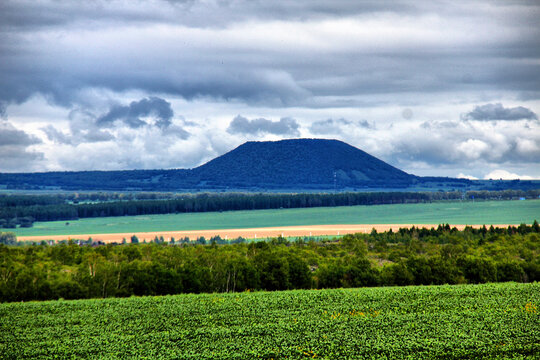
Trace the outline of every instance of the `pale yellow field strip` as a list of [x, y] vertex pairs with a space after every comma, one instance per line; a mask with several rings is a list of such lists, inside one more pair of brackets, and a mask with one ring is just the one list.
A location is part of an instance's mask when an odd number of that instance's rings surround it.
[[[341, 225], [323, 225], [293, 226], [254, 228], [230, 229], [202, 230], [157, 231], [151, 232], [118, 233], [98, 234], [66, 235], [44, 236], [22, 236], [18, 237], [18, 241], [34, 241], [51, 240], [58, 241], [72, 239], [77, 239], [86, 240], [91, 237], [94, 241], [101, 241], [107, 243], [112, 242], [116, 242], [120, 243], [125, 238], [128, 243], [132, 235], [136, 235], [141, 242], [145, 240], [149, 241], [161, 236], [167, 241], [174, 237], [176, 240], [187, 237], [194, 240], [202, 236], [209, 240], [211, 237], [219, 235], [222, 239], [234, 239], [240, 236], [247, 239], [264, 238], [281, 236], [285, 237], [306, 236], [328, 236], [342, 235], [356, 233], [369, 233], [374, 229], [381, 232], [392, 230], [397, 231], [401, 228], [409, 228], [413, 226], [420, 228], [424, 227], [429, 229], [438, 227], [438, 224], [343, 224]], [[461, 230], [467, 225], [449, 225]], [[494, 225], [495, 227], [504, 228], [510, 225]], [[468, 225], [478, 229], [484, 225]]]

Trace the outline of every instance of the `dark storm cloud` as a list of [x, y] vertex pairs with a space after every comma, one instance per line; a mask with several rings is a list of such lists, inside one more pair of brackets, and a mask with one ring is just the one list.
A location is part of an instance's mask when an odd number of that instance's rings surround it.
[[132, 101], [128, 106], [117, 105], [112, 107], [109, 112], [101, 116], [97, 120], [97, 125], [109, 125], [117, 121], [122, 121], [131, 128], [136, 128], [149, 124], [140, 118], [145, 117], [152, 116], [156, 118], [155, 125], [163, 130], [171, 125], [171, 120], [174, 115], [171, 104], [163, 99], [155, 97], [150, 97], [137, 101]]
[[0, 118], [5, 118], [6, 116], [6, 106], [7, 106], [5, 102], [1, 101], [0, 102]]
[[32, 145], [41, 143], [41, 140], [40, 140], [34, 136], [29, 135], [25, 132], [21, 130], [16, 129], [12, 124], [6, 121], [2, 121], [0, 124], [0, 146], [20, 146], [24, 147]]
[[259, 134], [266, 133], [278, 135], [282, 135], [299, 136], [299, 130], [298, 132], [299, 125], [295, 119], [289, 118], [282, 118], [278, 121], [273, 121], [261, 118], [250, 120], [242, 116], [238, 115], [231, 122], [227, 130], [231, 134], [235, 133], [246, 134]]
[[40, 152], [30, 151], [22, 147], [10, 146], [0, 146], [0, 172], [23, 172], [34, 171], [38, 162], [44, 160], [44, 154]]
[[45, 127], [41, 128], [41, 129], [46, 135], [48, 139], [56, 143], [65, 144], [69, 144], [70, 146], [73, 142], [72, 137], [60, 131], [53, 126], [52, 125], [48, 125]]
[[[85, 96], [80, 94], [81, 90], [98, 88], [120, 92], [131, 90], [140, 90], [147, 93], [163, 93], [181, 97], [188, 100], [207, 98], [225, 101], [241, 101], [249, 104], [273, 106], [288, 106], [300, 103], [310, 95], [308, 90], [301, 87], [288, 71], [278, 68], [262, 68], [251, 61], [229, 54], [214, 54], [212, 49], [205, 49], [207, 61], [200, 61], [196, 53], [186, 53], [175, 65], [164, 69], [171, 60], [170, 50], [159, 48], [152, 61], [142, 64], [121, 60], [109, 64], [108, 55], [96, 53], [95, 58], [91, 60], [69, 55], [49, 61], [46, 49], [33, 49], [28, 51], [37, 51], [44, 60], [28, 59], [25, 54], [26, 50], [18, 48], [13, 52], [0, 51], [0, 102], [9, 103], [22, 103], [35, 94], [43, 94], [55, 104], [69, 108], [88, 101]], [[143, 125], [136, 117], [129, 117], [129, 109], [119, 106], [102, 120], [124, 117], [129, 124], [134, 127]], [[220, 63], [222, 57], [230, 57], [231, 65], [226, 66]], [[108, 64], [102, 68], [96, 67], [93, 62]], [[126, 56], [122, 54], [110, 54], [114, 58]], [[182, 52], [181, 47], [177, 47], [176, 52]], [[140, 104], [146, 106], [157, 104]]]
[[488, 104], [477, 106], [470, 112], [463, 115], [463, 119], [472, 120], [488, 121], [493, 120], [505, 120], [509, 121], [516, 120], [534, 120], [538, 119], [537, 115], [529, 109], [521, 106], [510, 108], [506, 108], [500, 103], [493, 104]]
[[38, 1], [26, 0], [3, 0], [0, 4], [0, 28], [21, 30], [40, 29], [79, 23], [90, 25], [95, 24], [97, 19], [111, 22], [115, 21], [141, 23], [168, 19], [172, 22], [172, 16], [165, 11], [160, 11], [160, 6], [167, 5], [166, 1], [158, 2], [152, 7], [146, 6], [141, 2], [134, 1], [130, 4], [122, 3], [118, 1], [100, 0], [89, 2], [80, 2], [49, 0]]
[[[137, 101], [133, 101], [127, 105], [114, 105], [103, 115], [97, 116], [87, 109], [76, 108], [69, 112], [69, 129], [61, 130], [50, 124], [40, 129], [44, 132], [48, 139], [56, 143], [76, 146], [82, 143], [93, 143], [117, 140], [117, 134], [127, 128], [136, 129], [146, 126], [159, 128], [163, 134], [171, 135], [181, 139], [187, 139], [191, 134], [180, 126], [172, 123], [174, 113], [169, 102], [157, 97], [149, 97]], [[187, 125], [185, 119], [180, 116], [182, 125]]]
[[497, 160], [502, 163], [527, 164], [534, 168], [538, 167], [538, 159], [540, 159], [540, 146], [533, 149], [529, 149], [528, 151], [520, 151], [518, 142], [514, 140], [510, 142], [510, 146], [508, 150]]
[[245, 21], [250, 19], [269, 20], [304, 20], [314, 18], [326, 18], [336, 16], [376, 13], [389, 11], [416, 12], [416, 6], [406, 1], [396, 1], [391, 6], [379, 1], [352, 2], [348, 0], [335, 0], [330, 3], [325, 0], [310, 1], [298, 0], [285, 0], [268, 2], [263, 0], [247, 1], [228, 0], [214, 1], [178, 0], [166, 0], [150, 2], [135, 1], [128, 3], [117, 1], [98, 0], [90, 2], [77, 2], [46, 0], [37, 2], [25, 0], [3, 0], [0, 4], [0, 26], [10, 29], [45, 28], [83, 22], [92, 24], [97, 19], [119, 22], [130, 22], [134, 23], [159, 22], [181, 23], [196, 27], [222, 27], [232, 22]]
[[21, 130], [16, 129], [12, 124], [6, 121], [0, 121], [0, 172], [19, 171], [27, 171], [32, 170], [34, 162], [43, 159], [43, 153], [33, 151], [28, 149], [29, 146], [41, 143], [41, 140]]
[[[20, 103], [39, 92], [58, 104], [70, 108], [82, 102], [80, 91], [86, 89], [103, 89], [118, 93], [137, 89], [148, 94], [169, 94], [187, 99], [206, 98], [268, 106], [360, 106], [361, 100], [346, 99], [347, 96], [370, 96], [374, 94], [417, 93], [504, 90], [514, 91], [520, 96], [538, 98], [540, 91], [540, 64], [522, 59], [537, 59], [540, 55], [538, 18], [540, 7], [530, 0], [505, 4], [486, 1], [470, 6], [457, 4], [442, 6], [405, 1], [390, 4], [378, 2], [322, 1], [178, 1], [134, 2], [104, 1], [76, 3], [65, 1], [2, 1], [0, 8], [0, 102]], [[327, 26], [339, 30], [325, 34], [326, 38], [305, 42], [302, 36], [294, 40], [297, 34], [310, 34], [315, 28], [301, 28], [315, 21], [332, 21], [338, 23], [346, 19], [357, 22], [381, 21], [382, 32], [364, 33], [369, 27], [352, 28], [350, 34], [339, 32], [350, 23]], [[269, 45], [257, 38], [257, 32], [235, 31], [234, 26], [248, 22], [256, 26], [265, 21], [276, 22], [289, 27], [292, 41], [276, 41], [269, 32]], [[501, 32], [476, 37], [488, 25]], [[142, 126], [137, 117], [126, 117], [132, 127]], [[122, 116], [123, 109], [112, 109], [111, 117]], [[462, 27], [480, 30], [451, 32]], [[446, 21], [432, 24], [429, 17]], [[399, 34], [409, 32], [410, 38], [400, 38]], [[155, 31], [161, 26], [169, 27], [161, 31]], [[425, 24], [416, 19], [425, 17]], [[377, 44], [370, 41], [377, 36]]]
[[[388, 14], [416, 15], [422, 13], [432, 13], [443, 12], [449, 16], [463, 15], [463, 10], [446, 9], [438, 3], [423, 3], [421, 7], [416, 2], [408, 0], [397, 0], [390, 3], [382, 1], [318, 0], [307, 1], [303, 0], [278, 0], [269, 2], [265, 0], [227, 0], [211, 1], [189, 0], [134, 1], [127, 3], [122, 1], [106, 0], [97, 0], [89, 2], [77, 2], [50, 0], [37, 1], [25, 0], [3, 0], [0, 4], [0, 26], [10, 29], [39, 28], [61, 26], [82, 22], [86, 25], [97, 24], [96, 20], [120, 23], [143, 23], [154, 22], [184, 24], [193, 27], [223, 27], [234, 22], [256, 20], [305, 21], [312, 19], [324, 19], [336, 17]], [[521, 0], [506, 4], [505, 18], [519, 20], [526, 25], [535, 25], [534, 15], [536, 0]], [[485, 11], [485, 7], [479, 7]]]
[[417, 138], [413, 139], [401, 139], [397, 141], [388, 160], [394, 164], [405, 164], [409, 162], [423, 162], [435, 165], [445, 165], [455, 163], [453, 144], [451, 142], [433, 138], [422, 141], [417, 141], [420, 139]]

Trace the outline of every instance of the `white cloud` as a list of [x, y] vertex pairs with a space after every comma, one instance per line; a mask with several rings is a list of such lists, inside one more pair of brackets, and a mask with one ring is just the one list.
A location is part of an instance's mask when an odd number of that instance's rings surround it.
[[467, 175], [462, 173], [459, 173], [457, 176], [457, 178], [473, 180], [478, 180], [478, 178], [471, 175]]
[[490, 148], [488, 144], [482, 140], [474, 139], [469, 139], [465, 141], [458, 144], [457, 149], [460, 152], [468, 159], [477, 159], [484, 155], [485, 152]]
[[520, 180], [533, 180], [534, 178], [530, 176], [524, 175], [520, 175], [506, 171], [507, 170], [498, 169], [493, 171], [492, 171], [484, 176], [484, 179], [489, 180], [489, 179], [493, 179], [498, 180], [498, 179], [507, 180], [522, 179]]
[[520, 153], [525, 154], [536, 154], [540, 153], [540, 142], [536, 139], [535, 139], [518, 138], [516, 141], [517, 145], [517, 149]]

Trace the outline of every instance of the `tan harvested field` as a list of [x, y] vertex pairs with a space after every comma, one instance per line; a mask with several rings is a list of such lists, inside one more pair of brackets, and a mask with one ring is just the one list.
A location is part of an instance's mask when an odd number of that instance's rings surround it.
[[[392, 230], [397, 231], [401, 228], [409, 228], [413, 226], [421, 228], [436, 228], [439, 224], [345, 224], [343, 225], [323, 225], [293, 226], [254, 228], [230, 229], [202, 230], [150, 232], [120, 233], [77, 235], [37, 236], [22, 236], [18, 237], [18, 241], [34, 241], [51, 240], [58, 241], [72, 239], [78, 239], [85, 240], [91, 237], [95, 241], [101, 241], [107, 243], [117, 242], [120, 243], [124, 238], [129, 242], [132, 235], [136, 235], [140, 241], [146, 240], [148, 241], [152, 240], [157, 236], [163, 236], [167, 242], [173, 237], [177, 239], [188, 237], [192, 240], [202, 236], [208, 239], [214, 236], [218, 235], [225, 239], [233, 239], [239, 237], [249, 239], [275, 237], [281, 235], [285, 237], [306, 236], [324, 236], [341, 235], [353, 233], [367, 233], [371, 232], [373, 228], [380, 232]], [[467, 225], [452, 225], [451, 226], [461, 230]], [[478, 229], [484, 225], [468, 225]], [[496, 225], [496, 227], [507, 227], [510, 225]]]

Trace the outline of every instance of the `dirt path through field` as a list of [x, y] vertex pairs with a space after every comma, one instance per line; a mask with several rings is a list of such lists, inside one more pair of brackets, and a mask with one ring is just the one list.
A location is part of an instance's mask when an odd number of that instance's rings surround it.
[[[162, 235], [167, 242], [173, 237], [177, 239], [188, 237], [193, 240], [199, 237], [204, 236], [207, 240], [214, 236], [218, 235], [225, 239], [233, 239], [241, 236], [242, 237], [248, 239], [274, 237], [281, 235], [285, 237], [303, 236], [342, 235], [352, 233], [367, 233], [371, 232], [373, 228], [380, 232], [392, 230], [396, 232], [400, 228], [409, 228], [413, 226], [429, 228], [438, 227], [438, 225], [430, 224], [346, 224], [342, 225], [320, 225], [292, 226], [257, 228], [229, 229], [204, 230], [170, 231], [97, 234], [71, 235], [43, 236], [22, 236], [18, 237], [18, 241], [34, 241], [51, 240], [58, 241], [70, 239], [77, 239], [86, 240], [91, 237], [94, 241], [111, 242], [116, 242], [120, 243], [124, 238], [129, 242], [132, 235], [136, 235], [141, 242], [145, 240], [149, 241]], [[461, 230], [467, 225], [451, 225], [451, 227], [455, 227]], [[469, 225], [476, 228], [482, 227], [484, 225]], [[496, 227], [508, 227], [508, 225], [496, 225]]]

